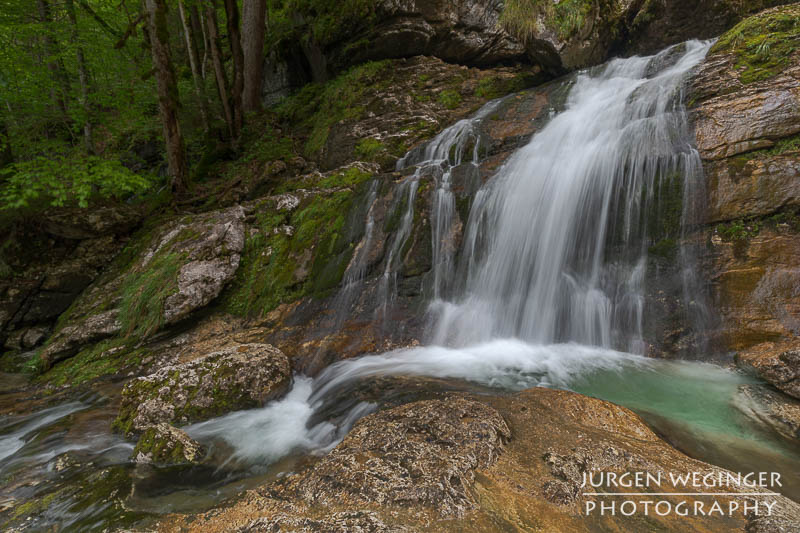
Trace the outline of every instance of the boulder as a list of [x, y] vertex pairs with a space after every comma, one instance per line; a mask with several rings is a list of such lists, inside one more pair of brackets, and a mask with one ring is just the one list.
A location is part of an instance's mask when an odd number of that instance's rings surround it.
[[134, 462], [142, 464], [170, 465], [195, 464], [201, 461], [206, 456], [206, 451], [203, 446], [189, 437], [184, 431], [165, 423], [159, 423], [144, 430], [135, 447], [132, 455]]
[[376, 5], [374, 18], [375, 22], [363, 32], [359, 32], [348, 39], [349, 46], [337, 47], [329, 54], [331, 66], [356, 63], [368, 60], [426, 55], [437, 57], [447, 62], [480, 66], [490, 66], [518, 61], [525, 57], [525, 48], [500, 26], [499, 21], [503, 6], [502, 0], [469, 0], [454, 2], [443, 0], [380, 0]]
[[736, 354], [736, 361], [738, 366], [751, 371], [778, 389], [791, 396], [800, 399], [800, 347], [796, 342], [789, 345], [783, 344], [766, 343]]
[[434, 400], [414, 403], [371, 415], [358, 422], [342, 443], [306, 475], [296, 477], [287, 489], [298, 494], [302, 500], [312, 505], [327, 505], [343, 501], [359, 504], [369, 504], [430, 507], [443, 517], [460, 517], [478, 505], [467, 488], [474, 479], [475, 470], [490, 467], [498, 458], [511, 433], [503, 417], [495, 410], [481, 403], [461, 398], [452, 398], [446, 401]]
[[790, 439], [800, 439], [800, 402], [781, 393], [762, 386], [744, 385], [739, 388], [739, 399], [733, 404], [747, 415], [756, 417], [771, 427], [780, 434]]
[[142, 433], [152, 426], [162, 423], [181, 425], [208, 419], [236, 410], [258, 407], [284, 393], [289, 387], [291, 378], [289, 361], [284, 354], [272, 346], [265, 344], [238, 344], [185, 363], [162, 367], [153, 374], [132, 380], [123, 389], [119, 413], [113, 426], [127, 435]]
[[140, 337], [151, 335], [165, 326], [177, 323], [214, 300], [236, 273], [244, 245], [245, 233], [244, 212], [240, 205], [232, 208], [174, 220], [149, 231], [143, 230], [128, 246], [114, 265], [82, 294], [67, 312], [61, 316], [56, 330], [40, 355], [46, 367], [73, 355], [86, 345], [111, 336], [122, 334]]

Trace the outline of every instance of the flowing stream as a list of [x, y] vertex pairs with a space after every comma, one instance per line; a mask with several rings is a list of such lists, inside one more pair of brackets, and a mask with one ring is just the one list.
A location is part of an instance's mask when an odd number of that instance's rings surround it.
[[[616, 402], [640, 413], [656, 430], [691, 455], [734, 470], [777, 470], [786, 474], [786, 495], [800, 500], [800, 454], [762, 425], [751, 410], [741, 408], [741, 387], [763, 385], [736, 372], [701, 362], [652, 360], [644, 357], [643, 317], [648, 248], [660, 237], [647, 219], [660, 210], [662, 192], [677, 182], [685, 195], [703, 184], [700, 160], [688, 132], [682, 89], [689, 73], [704, 57], [711, 43], [693, 41], [653, 56], [618, 59], [574, 77], [564, 111], [558, 114], [509, 159], [475, 194], [460, 251], [450, 241], [456, 202], [451, 188], [452, 168], [466, 164], [478, 169], [483, 150], [478, 126], [501, 102], [492, 102], [468, 120], [457, 123], [398, 162], [398, 168], [417, 167], [397, 187], [399, 225], [387, 244], [386, 270], [379, 275], [383, 314], [392, 301], [399, 255], [412, 230], [415, 200], [423, 173], [433, 172], [432, 207], [432, 337], [427, 345], [335, 363], [315, 377], [297, 376], [289, 395], [260, 409], [238, 412], [185, 428], [189, 435], [210, 446], [220, 458], [207, 489], [183, 490], [184, 499], [145, 499], [140, 505], [164, 511], [192, 509], [187, 500], [212, 502], [243, 487], [242, 477], [258, 480], [293, 469], [299, 457], [323, 454], [337, 444], [359, 418], [379, 408], [384, 396], [357, 393], [364, 384], [389, 376], [418, 376], [507, 392], [538, 386], [566, 389]], [[40, 449], [40, 430], [86, 406], [68, 403], [21, 419], [6, 420], [0, 430], [0, 475], [23, 465], [50, 469], [58, 448]], [[356, 254], [356, 266], [347, 275], [338, 300], [348, 302], [364, 278], [368, 243]], [[692, 276], [691, 254], [682, 250], [686, 303], [702, 316], [702, 304]], [[113, 455], [124, 443], [101, 438], [93, 447], [96, 457]], [[365, 240], [371, 239], [377, 183], [369, 192]], [[684, 205], [678, 225], [683, 228], [692, 206]], [[223, 470], [240, 473], [220, 481]]]

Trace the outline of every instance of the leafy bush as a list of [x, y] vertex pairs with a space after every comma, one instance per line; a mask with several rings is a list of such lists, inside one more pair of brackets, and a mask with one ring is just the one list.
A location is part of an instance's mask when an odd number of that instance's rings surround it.
[[0, 210], [11, 210], [44, 205], [63, 207], [76, 205], [80, 207], [87, 207], [93, 198], [108, 198], [123, 199], [134, 194], [141, 194], [148, 190], [153, 184], [150, 180], [127, 169], [119, 161], [107, 160], [95, 156], [69, 157], [58, 156], [50, 158], [39, 156], [31, 160], [15, 163], [5, 169], [5, 180], [0, 179]]

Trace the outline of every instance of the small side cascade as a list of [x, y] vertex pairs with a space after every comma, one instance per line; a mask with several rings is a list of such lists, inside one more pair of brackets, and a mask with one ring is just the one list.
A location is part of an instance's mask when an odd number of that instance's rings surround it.
[[397, 292], [397, 286], [398, 264], [402, 262], [401, 253], [411, 233], [414, 219], [414, 207], [420, 179], [419, 168], [414, 175], [408, 177], [398, 184], [395, 197], [397, 201], [392, 211], [403, 208], [403, 212], [400, 222], [386, 256], [385, 267], [379, 282], [378, 296], [380, 304], [377, 310], [379, 320], [385, 320], [389, 309], [393, 306]]
[[366, 212], [364, 235], [355, 252], [344, 274], [342, 286], [337, 295], [333, 305], [336, 315], [336, 328], [340, 328], [350, 312], [350, 308], [363, 285], [369, 264], [369, 255], [373, 244], [375, 227], [375, 220], [374, 211], [379, 189], [379, 180], [374, 179], [370, 182], [368, 191], [364, 201]]
[[399, 184], [398, 201], [393, 209], [405, 209], [388, 253], [380, 291], [383, 304], [380, 311], [384, 317], [396, 298], [397, 275], [399, 265], [402, 260], [400, 256], [412, 232], [415, 214], [414, 209], [420, 182], [424, 178], [430, 178], [433, 184], [431, 195], [432, 270], [432, 295], [435, 300], [441, 300], [449, 290], [454, 271], [456, 246], [454, 235], [455, 231], [456, 197], [453, 188], [454, 169], [460, 168], [468, 175], [477, 177], [479, 164], [486, 150], [480, 130], [480, 123], [498, 108], [503, 99], [497, 99], [486, 104], [470, 118], [461, 120], [444, 130], [429, 142], [410, 151], [396, 163], [398, 172], [415, 166], [415, 173], [406, 178]]

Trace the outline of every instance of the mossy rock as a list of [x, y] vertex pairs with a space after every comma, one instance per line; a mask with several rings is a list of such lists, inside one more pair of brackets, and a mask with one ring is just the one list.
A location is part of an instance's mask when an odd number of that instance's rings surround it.
[[734, 55], [739, 79], [745, 85], [769, 79], [780, 73], [791, 64], [791, 58], [800, 48], [800, 5], [794, 4], [768, 10], [746, 19], [724, 34], [711, 49], [711, 54], [729, 53]]
[[194, 216], [187, 216], [145, 229], [128, 244], [106, 274], [89, 287], [58, 320], [55, 332], [40, 354], [45, 369], [76, 354], [87, 346], [114, 336], [142, 340], [168, 325], [177, 323], [216, 298], [238, 269], [245, 238], [244, 211], [238, 207]]
[[340, 284], [355, 248], [364, 231], [363, 218], [358, 219], [355, 207], [363, 203], [374, 175], [366, 166], [353, 166], [322, 175], [310, 176], [292, 185], [301, 188], [314, 188], [313, 192], [288, 192], [281, 196], [264, 199], [253, 209], [255, 220], [247, 238], [240, 268], [233, 283], [223, 296], [223, 307], [231, 314], [248, 317], [263, 316], [282, 304], [296, 301], [305, 297], [325, 297]]
[[161, 423], [145, 429], [134, 448], [132, 456], [137, 463], [150, 463], [160, 465], [171, 465], [194, 464], [201, 462], [206, 455], [207, 451], [203, 446], [192, 439], [183, 431], [166, 423]]
[[208, 419], [236, 410], [258, 407], [284, 393], [289, 387], [291, 378], [289, 361], [283, 353], [269, 344], [238, 344], [186, 363], [164, 367], [149, 376], [138, 378], [128, 383], [123, 390], [119, 414], [112, 426], [127, 435], [141, 433], [160, 423], [186, 424]]

